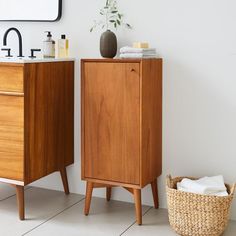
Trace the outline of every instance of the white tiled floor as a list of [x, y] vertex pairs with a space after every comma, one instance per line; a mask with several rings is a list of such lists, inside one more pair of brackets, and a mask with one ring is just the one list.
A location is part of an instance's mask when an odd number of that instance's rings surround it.
[[[29, 236], [116, 236], [122, 235], [127, 236], [133, 235], [138, 236], [144, 235], [145, 236], [159, 235], [164, 236], [177, 236], [169, 226], [168, 221], [167, 211], [163, 209], [156, 210], [150, 207], [143, 206], [143, 226], [139, 226], [135, 224], [135, 213], [133, 204], [115, 201], [107, 203], [105, 199], [93, 198], [91, 209], [91, 214], [87, 217], [83, 215], [84, 200], [84, 196], [73, 194], [66, 196], [61, 192], [36, 188], [29, 188], [25, 191], [26, 201], [26, 220], [22, 222], [18, 220], [18, 216], [15, 193], [13, 188], [6, 185], [0, 184], [0, 236], [20, 236], [24, 235]], [[224, 236], [236, 236], [236, 222], [231, 222]]]

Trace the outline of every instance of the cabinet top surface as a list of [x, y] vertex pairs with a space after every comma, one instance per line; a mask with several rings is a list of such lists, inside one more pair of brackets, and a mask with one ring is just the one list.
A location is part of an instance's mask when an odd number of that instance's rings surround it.
[[43, 63], [58, 62], [75, 61], [75, 59], [73, 58], [37, 58], [33, 59], [27, 58], [7, 58], [4, 57], [0, 58], [0, 64], [20, 64], [37, 63]]
[[143, 61], [161, 60], [163, 59], [161, 58], [159, 58], [145, 59], [140, 58], [136, 59], [131, 58], [129, 59], [123, 59], [117, 58], [113, 59], [97, 58], [98, 59], [94, 58], [95, 59], [89, 58], [88, 59], [84, 58], [86, 59], [81, 59], [82, 62], [99, 62], [116, 63], [139, 63]]

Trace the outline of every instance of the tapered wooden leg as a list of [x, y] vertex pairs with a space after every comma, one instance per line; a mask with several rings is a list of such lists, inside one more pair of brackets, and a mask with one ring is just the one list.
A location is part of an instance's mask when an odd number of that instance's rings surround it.
[[112, 189], [111, 187], [107, 187], [106, 190], [106, 197], [107, 201], [110, 201], [111, 197]]
[[133, 190], [135, 203], [136, 213], [136, 217], [138, 225], [142, 225], [142, 212], [141, 197], [141, 190], [139, 189], [135, 189]]
[[66, 168], [64, 168], [60, 170], [60, 172], [63, 184], [65, 194], [67, 195], [71, 192], [69, 192], [69, 188], [67, 176]]
[[87, 182], [86, 191], [85, 206], [84, 210], [84, 214], [87, 216], [89, 214], [91, 201], [93, 189], [93, 183], [89, 182]]
[[151, 184], [153, 197], [154, 201], [154, 205], [155, 209], [158, 209], [159, 207], [158, 192], [157, 183], [157, 179], [155, 179]]
[[24, 187], [22, 186], [16, 186], [17, 200], [18, 205], [19, 217], [20, 220], [24, 220], [25, 218], [25, 213], [24, 198]]

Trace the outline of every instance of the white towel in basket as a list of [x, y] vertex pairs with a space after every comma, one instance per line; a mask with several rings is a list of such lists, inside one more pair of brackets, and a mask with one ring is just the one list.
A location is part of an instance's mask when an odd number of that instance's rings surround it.
[[224, 183], [224, 179], [222, 175], [218, 175], [220, 176], [209, 177], [205, 177], [198, 180], [192, 180], [185, 178], [179, 183], [177, 183], [177, 190], [199, 194], [209, 195], [222, 196], [228, 196], [227, 190], [225, 185]]

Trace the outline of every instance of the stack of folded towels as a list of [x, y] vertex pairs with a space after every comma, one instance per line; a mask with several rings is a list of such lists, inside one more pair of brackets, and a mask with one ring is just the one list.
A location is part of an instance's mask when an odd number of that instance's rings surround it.
[[219, 175], [221, 176], [207, 177], [205, 177], [198, 180], [192, 180], [185, 178], [181, 181], [182, 182], [177, 183], [177, 190], [193, 193], [206, 195], [223, 196], [228, 196], [228, 193], [225, 185], [223, 176]]
[[156, 58], [157, 56], [156, 49], [154, 48], [139, 48], [131, 47], [125, 46], [127, 47], [122, 47], [120, 50], [120, 58]]

